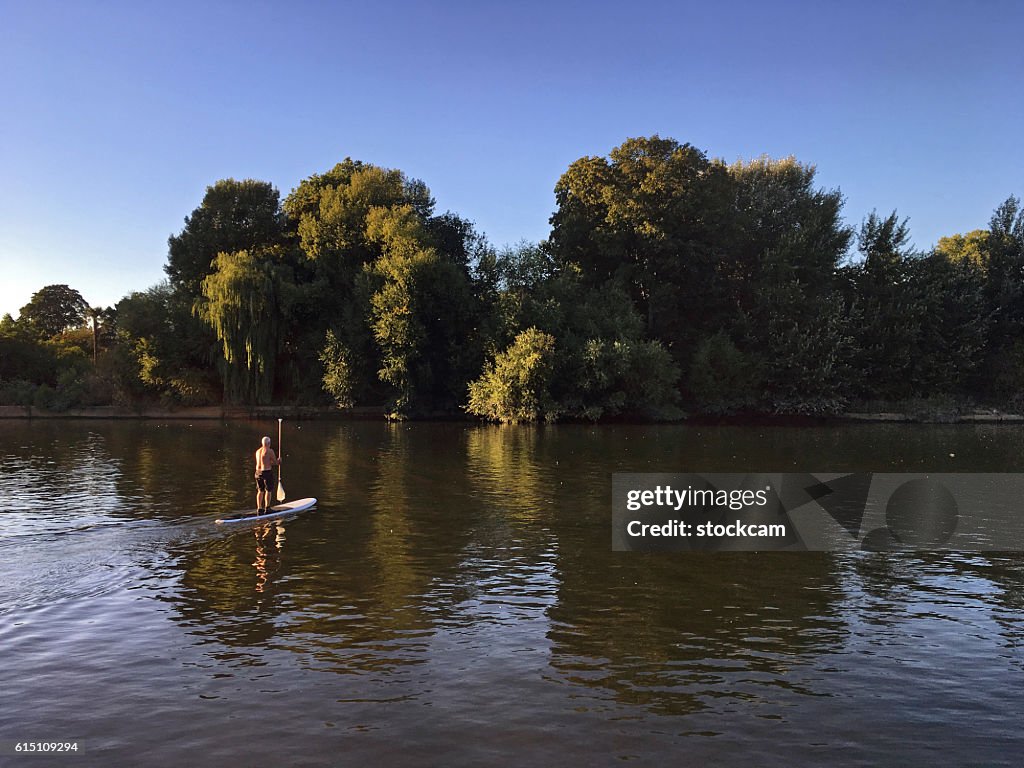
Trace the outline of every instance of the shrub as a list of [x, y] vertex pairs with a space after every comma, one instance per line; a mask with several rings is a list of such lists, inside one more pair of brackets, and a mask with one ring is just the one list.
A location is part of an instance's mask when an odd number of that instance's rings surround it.
[[719, 331], [700, 342], [694, 355], [689, 378], [690, 390], [697, 408], [704, 413], [722, 415], [749, 409], [756, 404], [759, 378], [754, 367], [732, 341], [726, 332]]
[[558, 415], [551, 398], [550, 387], [554, 368], [555, 338], [532, 327], [519, 334], [507, 350], [498, 354], [493, 362], [486, 367], [482, 376], [469, 385], [469, 400], [466, 411], [490, 420], [508, 423], [531, 422], [544, 418], [550, 420]]
[[332, 330], [328, 330], [326, 336], [326, 342], [319, 357], [324, 366], [323, 385], [324, 390], [332, 397], [339, 408], [349, 408], [353, 406], [356, 381], [356, 376], [351, 360], [351, 354], [348, 348], [340, 341]]

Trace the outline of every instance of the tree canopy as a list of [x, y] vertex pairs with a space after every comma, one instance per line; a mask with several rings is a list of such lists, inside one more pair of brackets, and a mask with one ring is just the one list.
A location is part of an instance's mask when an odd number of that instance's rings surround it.
[[203, 280], [214, 271], [214, 262], [218, 255], [280, 244], [284, 237], [284, 224], [278, 190], [268, 182], [249, 179], [238, 181], [230, 178], [219, 181], [208, 187], [201, 203], [185, 220], [185, 226], [179, 234], [171, 236], [168, 241], [168, 259], [165, 269], [173, 287], [183, 289], [192, 296], [198, 296]]
[[682, 409], [704, 413], [830, 414], [860, 403], [938, 398], [967, 402], [1024, 403], [1024, 210], [1015, 196], [998, 205], [986, 227], [944, 237], [929, 251], [913, 248], [908, 219], [870, 212], [855, 229], [844, 222], [841, 191], [818, 187], [815, 167], [792, 157], [723, 161], [692, 145], [656, 136], [629, 138], [603, 156], [581, 156], [557, 180], [549, 239], [495, 250], [469, 219], [453, 211], [436, 212], [430, 188], [402, 171], [349, 158], [300, 182], [283, 200], [273, 183], [253, 179], [216, 181], [168, 241], [167, 282], [127, 296], [111, 309], [92, 308], [69, 285], [47, 285], [13, 318], [0, 320], [0, 401], [58, 407], [89, 402], [194, 405], [212, 403], [374, 406], [396, 418], [467, 412], [492, 421], [678, 417]]
[[20, 317], [45, 336], [50, 337], [80, 326], [84, 323], [90, 306], [78, 291], [64, 284], [47, 285], [35, 293], [30, 300], [20, 311]]

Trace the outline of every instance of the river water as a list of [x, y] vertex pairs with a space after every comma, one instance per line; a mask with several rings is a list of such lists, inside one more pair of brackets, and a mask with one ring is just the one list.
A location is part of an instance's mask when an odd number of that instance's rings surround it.
[[[217, 516], [253, 505], [251, 453], [278, 423], [0, 421], [4, 508], [0, 513], [0, 765], [618, 765], [622, 763], [732, 766], [1019, 765], [1024, 754], [1024, 555], [920, 553], [641, 554], [610, 551], [611, 472], [883, 471], [1015, 472], [1024, 461], [1024, 430], [1010, 426], [863, 425], [798, 427], [616, 426], [492, 427], [463, 424], [285, 423], [283, 483], [291, 498], [317, 496], [318, 507], [278, 525], [232, 528], [212, 524]], [[78, 752], [66, 758], [16, 755], [14, 743], [77, 742]]]

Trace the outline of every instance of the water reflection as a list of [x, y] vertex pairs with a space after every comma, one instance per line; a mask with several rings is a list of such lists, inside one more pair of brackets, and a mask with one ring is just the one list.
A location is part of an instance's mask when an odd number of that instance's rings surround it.
[[375, 593], [381, 609], [389, 613], [393, 620], [408, 627], [423, 627], [422, 616], [417, 615], [417, 607], [409, 597], [423, 593], [432, 574], [416, 568], [415, 549], [417, 545], [413, 508], [423, 498], [418, 494], [416, 464], [409, 456], [408, 425], [391, 423], [387, 427], [388, 438], [376, 455], [376, 474], [368, 485], [371, 528], [368, 546], [378, 577]]
[[256, 571], [256, 577], [255, 592], [260, 593], [265, 591], [271, 578], [280, 568], [283, 549], [286, 538], [284, 523], [276, 521], [255, 527], [253, 533], [255, 540], [255, 558], [253, 565]]
[[537, 451], [541, 436], [541, 429], [527, 428], [505, 425], [497, 425], [467, 429], [465, 444], [467, 467], [465, 481], [483, 502], [500, 512], [503, 518], [529, 523], [550, 512], [548, 507], [552, 502], [552, 490], [551, 483], [537, 457]]
[[35, 454], [16, 444], [12, 452], [3, 456], [3, 471], [0, 475], [0, 495], [4, 500], [4, 507], [0, 515], [0, 530], [4, 537], [59, 534], [85, 530], [97, 526], [114, 523], [128, 514], [126, 501], [119, 492], [120, 462], [110, 454], [103, 436], [91, 431], [66, 433], [48, 430], [43, 437], [46, 453]]
[[620, 703], [641, 705], [661, 714], [680, 714], [722, 704], [722, 699], [751, 700], [777, 688], [813, 695], [815, 687], [806, 668], [816, 657], [839, 648], [848, 632], [836, 603], [842, 596], [834, 559], [828, 554], [799, 555], [771, 554], [688, 555], [684, 558], [617, 553], [595, 568], [592, 560], [585, 562], [567, 553], [559, 564], [564, 583], [552, 611], [552, 666], [574, 684], [605, 691]]
[[[352, 492], [353, 478], [366, 475], [370, 468], [365, 449], [360, 443], [358, 434], [342, 426], [327, 435], [321, 442], [316, 486], [318, 496], [344, 506]], [[310, 434], [312, 430], [307, 429], [305, 433]], [[288, 468], [291, 472], [291, 461]]]
[[[188, 734], [199, 697], [209, 723], [238, 750], [259, 739], [259, 724], [278, 716], [290, 737], [335, 754], [334, 725], [366, 738], [348, 755], [358, 762], [401, 762], [388, 748], [429, 738], [436, 754], [472, 754], [484, 763], [499, 744], [536, 763], [570, 746], [582, 762], [684, 749], [696, 764], [747, 759], [754, 764], [820, 764], [822, 744], [848, 764], [912, 764], [925, 743], [940, 744], [956, 763], [998, 764], [1021, 743], [1009, 719], [1023, 708], [1024, 561], [1018, 556], [851, 554], [648, 554], [611, 552], [609, 499], [611, 471], [765, 471], [783, 469], [1006, 469], [1021, 446], [1019, 435], [987, 430], [764, 429], [651, 427], [549, 428], [305, 423], [286, 439], [288, 488], [296, 496], [318, 496], [318, 508], [283, 522], [224, 530], [211, 519], [251, 503], [251, 446], [265, 428], [251, 423], [164, 427], [138, 424], [16, 427], [5, 481], [25, 483], [28, 508], [52, 498], [55, 508], [22, 518], [2, 513], [0, 525], [56, 525], [55, 532], [5, 547], [0, 630], [20, 698], [42, 703], [33, 715], [52, 722], [48, 701], [92, 702], [100, 680], [113, 694], [90, 714], [129, 743], [125, 703], [159, 680], [162, 719], [173, 734]], [[81, 488], [115, 525], [64, 536], [64, 527], [81, 518], [66, 509]], [[262, 743], [266, 762], [289, 762], [288, 751]], [[250, 706], [266, 707], [255, 726], [235, 716]], [[69, 725], [89, 725], [72, 707], [59, 713]], [[948, 736], [967, 720], [972, 733]], [[82, 454], [93, 462], [78, 473]]]
[[872, 642], [902, 640], [924, 653], [932, 654], [940, 650], [948, 654], [965, 645], [965, 637], [974, 639], [967, 645], [990, 644], [998, 638], [1002, 647], [989, 651], [1019, 669], [1024, 665], [1024, 623], [1024, 561], [1018, 556], [981, 555], [971, 556], [954, 553], [932, 555], [866, 556], [855, 561], [847, 602], [848, 607], [856, 610], [863, 633], [872, 635]]

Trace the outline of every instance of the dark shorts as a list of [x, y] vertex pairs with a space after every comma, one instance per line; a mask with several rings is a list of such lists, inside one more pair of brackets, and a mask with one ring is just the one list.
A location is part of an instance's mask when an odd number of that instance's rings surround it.
[[269, 491], [273, 490], [275, 484], [274, 481], [274, 474], [273, 470], [264, 470], [256, 479], [257, 487], [259, 491]]

